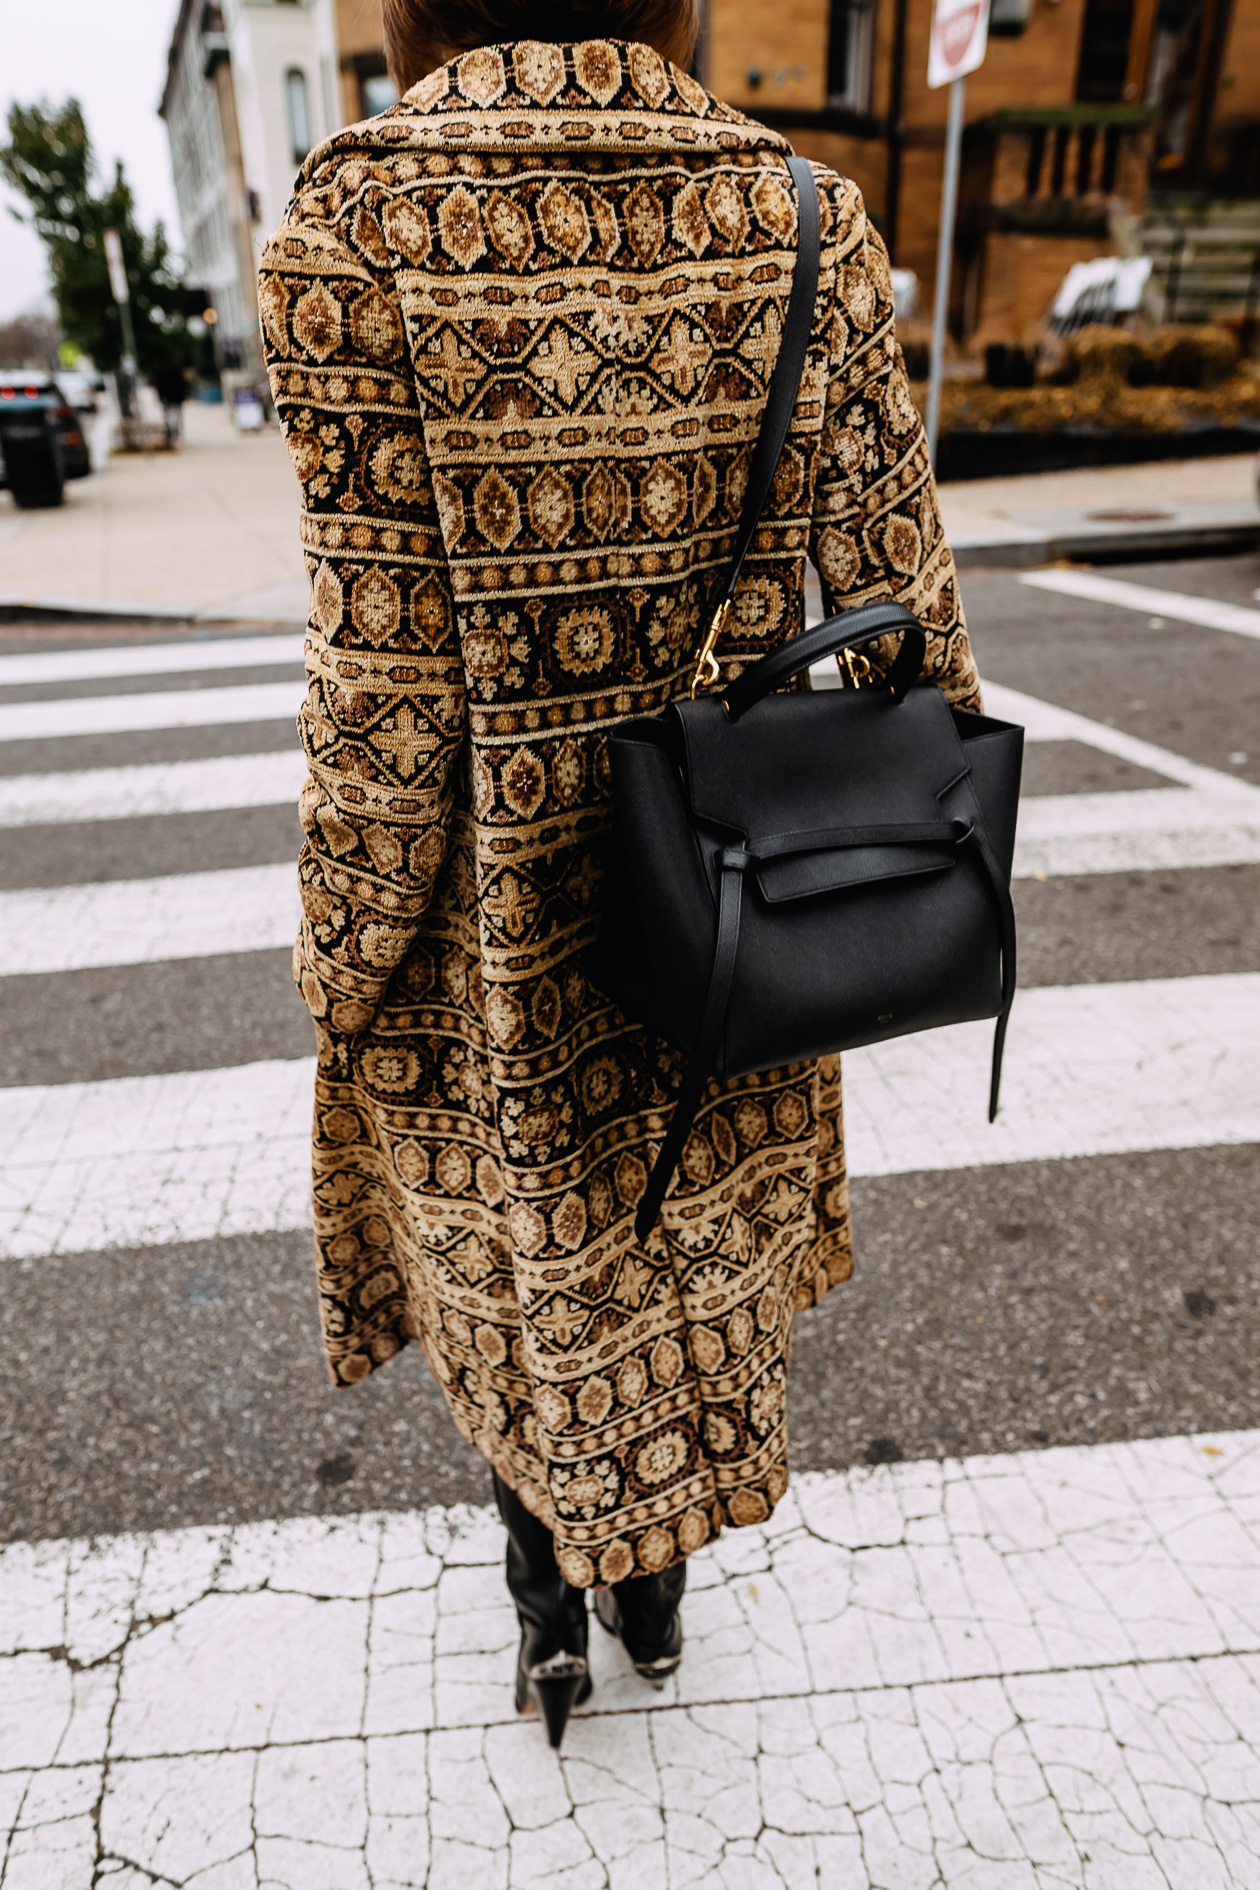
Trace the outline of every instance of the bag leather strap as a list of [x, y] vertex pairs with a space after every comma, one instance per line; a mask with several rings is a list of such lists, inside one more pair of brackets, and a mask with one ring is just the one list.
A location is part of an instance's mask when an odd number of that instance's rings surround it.
[[795, 409], [816, 306], [820, 253], [820, 212], [815, 180], [809, 160], [793, 155], [787, 161], [798, 195], [798, 246], [788, 307], [758, 436], [750, 459], [748, 478], [731, 560], [724, 583], [716, 597], [710, 627], [698, 654], [691, 692], [693, 697], [700, 683], [715, 684], [720, 678], [714, 650], [730, 613], [734, 591], [765, 506]]
[[[712, 969], [698, 1036], [664, 1141], [636, 1210], [635, 1235], [645, 1243], [655, 1223], [718, 1058], [737, 964], [744, 873], [758, 863], [758, 857], [780, 856], [783, 851], [775, 842], [796, 836], [775, 836], [768, 842], [728, 845], [721, 850], [717, 935]], [[996, 1021], [991, 1064], [989, 1122], [997, 1113], [1005, 1035], [1016, 986], [1016, 926], [1010, 893], [986, 836], [977, 824], [955, 821], [834, 831], [864, 836], [847, 844], [867, 844], [865, 834], [877, 834], [886, 841], [948, 838], [961, 851], [975, 851], [982, 863], [998, 913], [1001, 933], [1001, 1007]], [[820, 837], [822, 844], [838, 844], [828, 829]]]

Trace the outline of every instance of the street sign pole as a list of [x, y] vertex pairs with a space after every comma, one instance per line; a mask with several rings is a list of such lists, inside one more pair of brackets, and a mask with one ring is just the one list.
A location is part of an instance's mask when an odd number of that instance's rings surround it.
[[965, 78], [960, 76], [950, 82], [949, 105], [937, 259], [926, 429], [929, 458], [935, 467], [937, 453], [951, 269], [952, 264], [965, 98]]
[[934, 0], [927, 80], [929, 90], [949, 86], [945, 157], [938, 239], [927, 414], [925, 430], [930, 462], [936, 468], [947, 324], [965, 104], [965, 78], [982, 64], [987, 48], [989, 0]]
[[119, 235], [115, 229], [107, 229], [104, 233], [104, 243], [112, 295], [118, 307], [124, 347], [121, 363], [120, 388], [121, 401], [124, 417], [130, 418], [137, 371], [135, 338], [130, 305], [129, 290]]

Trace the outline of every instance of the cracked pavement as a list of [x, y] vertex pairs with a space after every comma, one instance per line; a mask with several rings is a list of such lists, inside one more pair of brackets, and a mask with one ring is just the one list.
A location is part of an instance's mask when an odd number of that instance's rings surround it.
[[593, 1627], [594, 1698], [572, 1721], [561, 1757], [511, 1708], [508, 1678], [517, 1631], [501, 1575], [502, 1532], [492, 1511], [464, 1507], [7, 1546], [0, 1554], [0, 1778], [6, 1890], [164, 1885], [210, 1890], [486, 1890], [832, 1886], [832, 1890], [1035, 1889], [1136, 1890], [1260, 1884], [1260, 1432], [1244, 1432], [801, 1475], [767, 1526], [730, 1533], [691, 1561], [684, 1665], [659, 1695], [636, 1677], [618, 1646]]

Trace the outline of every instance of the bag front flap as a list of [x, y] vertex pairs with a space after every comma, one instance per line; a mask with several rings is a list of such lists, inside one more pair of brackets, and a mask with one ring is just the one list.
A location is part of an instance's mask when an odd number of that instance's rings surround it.
[[760, 862], [755, 874], [762, 896], [772, 905], [888, 879], [944, 870], [954, 865], [954, 849], [947, 844], [906, 844], [891, 846], [855, 846]]
[[[684, 785], [693, 817], [715, 833], [740, 833], [754, 848], [758, 837], [841, 827], [865, 828], [932, 823], [975, 808], [965, 785], [967, 762], [945, 700], [934, 685], [917, 686], [895, 705], [882, 690], [798, 693], [768, 696], [734, 723], [714, 697], [676, 704], [672, 710], [684, 734]], [[903, 873], [936, 870], [951, 864], [952, 850], [945, 846], [885, 846], [870, 844], [762, 863], [757, 872], [764, 895], [773, 902]], [[949, 791], [961, 787], [965, 804]]]

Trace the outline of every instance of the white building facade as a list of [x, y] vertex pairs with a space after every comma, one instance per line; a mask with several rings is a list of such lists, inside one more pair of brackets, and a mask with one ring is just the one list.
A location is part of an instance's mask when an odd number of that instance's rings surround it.
[[297, 172], [307, 152], [340, 126], [335, 0], [180, 0], [160, 110], [168, 129], [177, 200], [191, 283], [207, 291], [216, 313], [216, 347], [223, 366], [249, 368], [260, 364], [255, 281], [262, 246], [278, 225]]

